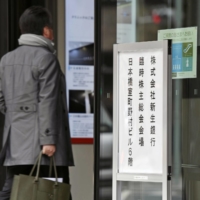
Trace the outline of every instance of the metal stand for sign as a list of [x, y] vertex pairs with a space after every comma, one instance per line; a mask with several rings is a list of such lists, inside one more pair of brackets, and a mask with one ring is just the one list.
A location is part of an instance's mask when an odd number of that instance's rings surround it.
[[[138, 197], [133, 195], [132, 200], [160, 199], [165, 200], [171, 199], [170, 189], [171, 173], [171, 149], [170, 145], [171, 141], [171, 111], [172, 107], [171, 98], [171, 85], [172, 87], [170, 60], [170, 41], [166, 41], [144, 42], [128, 44], [122, 44], [114, 45], [114, 109], [113, 117], [114, 122], [113, 139], [113, 200], [124, 200], [129, 198], [122, 197], [122, 186], [125, 182], [142, 183], [157, 183], [161, 185], [160, 198], [155, 198], [141, 195]], [[156, 117], [155, 110], [145, 111], [144, 110], [148, 110], [150, 101], [155, 102], [151, 105], [158, 103], [159, 113], [157, 112], [159, 123], [155, 122]], [[137, 109], [137, 103], [138, 103], [144, 106], [143, 110], [146, 113], [142, 114]], [[152, 73], [153, 69], [159, 70], [159, 77], [153, 78]], [[159, 129], [159, 133], [148, 132], [150, 126]], [[145, 78], [136, 73], [137, 74], [131, 74], [140, 71], [147, 74]], [[158, 155], [157, 165], [152, 158], [153, 154]], [[128, 86], [128, 78], [133, 77], [133, 84]], [[145, 133], [137, 131], [139, 126], [147, 131]], [[159, 65], [153, 66], [155, 59], [159, 60]], [[150, 79], [151, 80], [158, 85], [148, 85]], [[152, 98], [152, 94], [156, 94], [156, 100]], [[140, 66], [146, 62], [150, 62], [144, 66]], [[127, 119], [125, 119], [127, 111], [129, 113]], [[124, 78], [127, 72], [127, 82]], [[141, 120], [141, 116], [143, 117], [146, 122]], [[141, 97], [146, 97], [150, 99], [147, 100]], [[139, 138], [138, 145], [135, 141]], [[123, 103], [127, 101], [127, 106]], [[157, 125], [152, 126], [153, 122]], [[160, 149], [159, 152], [154, 148]], [[154, 144], [157, 139], [158, 143]], [[145, 159], [145, 151], [147, 153]], [[122, 79], [126, 81], [119, 81]], [[145, 90], [145, 84], [147, 85]], [[141, 88], [136, 88], [141, 86]]]

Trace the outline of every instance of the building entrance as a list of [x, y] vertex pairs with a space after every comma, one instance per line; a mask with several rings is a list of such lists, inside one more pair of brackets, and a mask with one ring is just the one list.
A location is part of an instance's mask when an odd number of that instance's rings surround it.
[[[199, 12], [200, 6], [200, 2], [196, 0], [189, 1], [155, 0], [106, 1], [102, 0], [98, 0], [95, 7], [96, 33], [95, 32], [96, 52], [95, 56], [96, 84], [95, 94], [97, 99], [95, 109], [96, 117], [95, 122], [96, 126], [95, 133], [96, 140], [95, 149], [95, 156], [96, 160], [95, 169], [95, 199], [99, 200], [112, 199], [112, 161], [113, 157], [112, 150], [112, 137], [113, 130], [112, 117], [113, 87], [112, 83], [113, 71], [113, 44], [118, 43], [125, 43], [157, 40], [158, 30], [166, 29], [192, 27], [196, 26], [199, 30], [200, 20], [200, 16]], [[199, 135], [200, 129], [199, 123], [200, 117], [200, 77], [200, 62], [199, 58], [200, 52], [199, 46], [200, 30], [197, 33], [197, 44], [195, 48], [197, 49], [196, 72], [196, 77], [192, 78], [186, 77], [172, 80], [172, 168], [172, 181], [171, 186], [172, 188], [171, 199], [176, 200], [195, 200], [200, 199], [199, 187], [200, 183], [200, 171], [199, 148], [200, 139]], [[131, 190], [143, 187], [147, 190], [152, 190], [147, 186], [129, 185], [124, 181], [124, 194]], [[131, 196], [125, 195], [124, 200], [132, 200]]]

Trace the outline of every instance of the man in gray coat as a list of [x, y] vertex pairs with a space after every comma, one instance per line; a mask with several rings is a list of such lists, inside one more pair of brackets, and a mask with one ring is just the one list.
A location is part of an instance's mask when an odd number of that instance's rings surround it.
[[45, 8], [35, 6], [27, 9], [22, 15], [19, 22], [22, 35], [19, 39], [19, 47], [3, 56], [0, 63], [0, 111], [5, 114], [5, 123], [3, 135], [3, 147], [0, 154], [0, 164], [7, 166], [7, 171], [5, 184], [0, 194], [0, 200], [8, 200], [10, 197], [11, 189], [14, 175], [19, 174], [29, 174], [33, 164], [34, 164], [41, 150], [42, 150], [44, 155], [42, 161], [41, 176], [46, 177], [46, 168], [50, 162], [48, 157], [55, 155], [56, 164], [59, 176], [63, 178], [63, 182], [69, 183], [69, 179], [68, 166], [74, 166], [71, 144], [66, 99], [65, 78], [62, 72], [53, 47], [53, 32], [52, 28], [51, 17], [49, 13]]

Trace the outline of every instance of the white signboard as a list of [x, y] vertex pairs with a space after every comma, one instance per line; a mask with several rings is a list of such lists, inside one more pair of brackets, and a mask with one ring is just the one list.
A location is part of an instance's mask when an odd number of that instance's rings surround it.
[[119, 173], [141, 173], [162, 174], [163, 170], [163, 115], [163, 49], [154, 49], [152, 50], [146, 50], [138, 52], [125, 52], [119, 53], [119, 131]]

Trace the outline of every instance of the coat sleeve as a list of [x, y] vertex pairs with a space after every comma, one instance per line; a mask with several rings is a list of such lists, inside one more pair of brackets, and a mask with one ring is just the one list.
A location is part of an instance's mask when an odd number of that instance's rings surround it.
[[39, 92], [38, 115], [39, 113], [38, 121], [39, 125], [40, 141], [40, 145], [45, 145], [56, 144], [57, 136], [58, 132], [57, 131], [57, 105], [58, 99], [59, 85], [59, 81], [60, 67], [56, 57], [52, 54], [49, 54], [45, 56], [44, 55], [40, 62], [38, 71], [39, 73]]
[[3, 68], [2, 61], [0, 63], [0, 113], [1, 111], [4, 115], [5, 113], [5, 102], [3, 93], [2, 88], [2, 72]]

